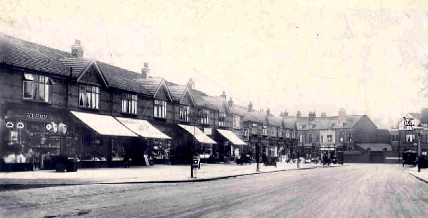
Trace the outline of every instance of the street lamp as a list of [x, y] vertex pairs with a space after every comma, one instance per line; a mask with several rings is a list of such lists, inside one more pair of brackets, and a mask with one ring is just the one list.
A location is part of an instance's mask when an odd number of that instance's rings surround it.
[[418, 172], [420, 172], [421, 152], [421, 145], [420, 147], [421, 141], [421, 135], [423, 128], [421, 127], [416, 127], [414, 128], [417, 133], [418, 137], [417, 149], [418, 165]]

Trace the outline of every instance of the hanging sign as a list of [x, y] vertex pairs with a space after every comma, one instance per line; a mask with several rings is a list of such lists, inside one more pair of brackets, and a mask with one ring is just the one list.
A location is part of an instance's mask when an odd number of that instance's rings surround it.
[[45, 128], [46, 126], [46, 130], [51, 131], [51, 130], [53, 127], [51, 123], [47, 123], [49, 124], [46, 124]]
[[58, 131], [63, 134], [66, 134], [67, 130], [67, 126], [65, 124], [61, 123], [58, 125]]
[[52, 128], [54, 133], [57, 133], [58, 131], [58, 125], [56, 123], [52, 122], [51, 123], [53, 128]]
[[212, 129], [210, 128], [204, 128], [204, 133], [207, 135], [212, 135]]
[[6, 125], [7, 128], [13, 128], [14, 126], [15, 125], [11, 122], [7, 122]]
[[17, 128], [20, 129], [24, 128], [24, 124], [22, 122], [18, 122], [17, 124]]

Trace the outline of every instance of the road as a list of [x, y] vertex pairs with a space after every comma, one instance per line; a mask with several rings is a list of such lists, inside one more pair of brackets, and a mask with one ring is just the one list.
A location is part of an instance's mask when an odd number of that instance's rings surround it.
[[361, 164], [341, 167], [281, 172], [248, 176], [214, 181], [193, 183], [151, 184], [107, 185], [91, 185], [56, 187], [6, 191], [0, 192], [0, 217], [149, 217], [153, 218], [160, 217], [295, 217], [302, 218], [306, 217], [327, 218], [338, 217], [342, 218], [369, 217], [428, 217], [428, 184], [418, 180], [406, 172], [402, 167], [391, 165], [368, 165]]

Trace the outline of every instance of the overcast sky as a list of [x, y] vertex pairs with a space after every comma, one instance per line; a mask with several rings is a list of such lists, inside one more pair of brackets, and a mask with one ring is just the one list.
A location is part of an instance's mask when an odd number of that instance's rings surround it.
[[44, 1], [34, 0], [24, 1], [0, 0], [0, 32], [68, 52], [75, 39], [81, 39], [86, 58], [92, 58], [130, 70], [140, 72], [144, 62], [148, 62], [151, 69], [151, 75], [163, 77], [172, 82], [184, 84], [192, 77], [196, 82], [196, 88], [209, 94], [220, 95], [223, 90], [239, 104], [246, 105], [251, 101], [257, 110], [269, 108], [275, 115], [286, 109], [293, 115], [300, 109], [305, 116], [310, 111], [325, 112], [329, 115], [336, 115], [339, 108], [345, 108], [349, 114], [367, 114], [377, 121], [378, 126], [386, 127], [406, 112], [418, 112], [427, 102], [419, 92], [426, 72], [424, 65], [428, 63], [428, 0], [410, 0], [394, 1], [390, 0], [344, 1], [294, 1], [205, 1], [201, 0], [99, 1]]

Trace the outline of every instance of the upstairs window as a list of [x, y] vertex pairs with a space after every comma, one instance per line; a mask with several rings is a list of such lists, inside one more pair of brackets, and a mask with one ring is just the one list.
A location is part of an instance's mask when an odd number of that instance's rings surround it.
[[310, 133], [308, 137], [308, 142], [310, 142], [311, 144], [312, 140], [312, 135]]
[[180, 121], [187, 122], [191, 121], [190, 120], [190, 106], [184, 105], [180, 105]]
[[99, 97], [100, 91], [99, 87], [90, 85], [79, 85], [79, 106], [82, 107], [94, 109], [99, 109]]
[[319, 142], [320, 139], [318, 134], [316, 137], [316, 142]]
[[302, 143], [303, 141], [303, 135], [301, 133], [299, 136], [299, 142]]
[[286, 138], [290, 138], [290, 130], [286, 130]]
[[220, 112], [219, 115], [219, 126], [224, 127], [225, 125], [225, 120], [226, 114], [224, 112]]
[[348, 137], [349, 142], [352, 142], [353, 138], [352, 140], [352, 134], [349, 134]]
[[138, 96], [135, 94], [122, 93], [122, 113], [137, 114], [137, 108], [138, 100]]
[[267, 126], [263, 126], [262, 130], [262, 134], [263, 136], [267, 136], [268, 135], [268, 131]]
[[233, 115], [233, 129], [241, 129], [241, 117], [237, 115]]
[[166, 101], [162, 100], [154, 100], [154, 117], [157, 118], [166, 118]]
[[332, 142], [332, 135], [327, 135], [327, 142]]
[[51, 102], [51, 96], [52, 90], [51, 86], [52, 82], [50, 78], [45, 76], [33, 74], [29, 74], [25, 73], [24, 75], [23, 86], [23, 99], [49, 103]]
[[210, 111], [207, 109], [202, 109], [201, 112], [201, 124], [207, 124], [205, 125], [209, 124]]
[[324, 143], [324, 138], [322, 134], [321, 137], [321, 143]]

